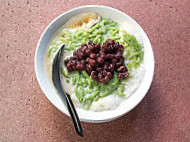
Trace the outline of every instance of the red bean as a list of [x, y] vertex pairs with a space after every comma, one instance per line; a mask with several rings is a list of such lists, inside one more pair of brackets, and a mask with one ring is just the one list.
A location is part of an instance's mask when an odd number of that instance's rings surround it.
[[114, 71], [115, 65], [113, 64], [109, 64], [111, 65], [107, 68], [112, 72]]
[[99, 43], [95, 45], [96, 50], [97, 49], [100, 49], [101, 47]]
[[91, 66], [95, 66], [96, 64], [95, 60], [91, 59], [88, 60], [88, 61]]
[[112, 54], [107, 54], [106, 57], [108, 59], [114, 59], [114, 55]]
[[122, 53], [121, 52], [117, 52], [115, 55], [115, 58], [118, 59], [122, 57]]
[[120, 46], [118, 41], [117, 43], [116, 41], [115, 45], [115, 49], [119, 49]]
[[91, 59], [95, 59], [96, 58], [96, 54], [95, 53], [91, 53], [90, 56]]
[[129, 75], [128, 70], [125, 66], [121, 66], [117, 69], [118, 75], [118, 79], [121, 80], [124, 78], [128, 77]]
[[120, 62], [122, 62], [123, 63], [125, 59], [126, 58], [122, 57], [120, 58]]
[[90, 49], [88, 47], [85, 51], [85, 54], [88, 55], [90, 54]]
[[109, 70], [109, 67], [110, 63], [109, 62], [105, 62], [103, 68], [105, 70]]
[[111, 39], [108, 39], [106, 42], [109, 44], [114, 45], [115, 43], [115, 41]]
[[99, 72], [98, 75], [99, 80], [103, 79], [103, 75], [102, 72]]
[[112, 73], [111, 72], [107, 72], [107, 75], [110, 79], [112, 75]]
[[69, 61], [69, 59], [65, 59], [67, 60], [64, 60], [65, 65], [67, 65], [67, 64]]
[[73, 70], [73, 66], [69, 63], [68, 62], [67, 67], [68, 71], [72, 71]]
[[107, 83], [108, 82], [110, 78], [108, 76], [105, 76], [105, 77], [98, 80], [103, 83]]
[[92, 79], [96, 81], [98, 81], [98, 77], [96, 71], [92, 71], [91, 74]]
[[119, 73], [127, 72], [129, 70], [124, 66], [120, 66], [117, 70], [118, 74]]
[[75, 60], [70, 60], [71, 63], [74, 67], [77, 63], [77, 61]]
[[103, 72], [104, 77], [105, 76], [107, 76], [107, 71], [105, 69]]
[[84, 53], [80, 51], [78, 51], [78, 57], [79, 59], [83, 59], [84, 55]]
[[101, 64], [102, 63], [104, 62], [104, 59], [100, 57], [96, 58], [97, 62]]
[[94, 52], [96, 48], [95, 47], [94, 45], [88, 45], [88, 47], [90, 51], [90, 52]]
[[101, 58], [105, 59], [106, 57], [106, 53], [102, 51], [100, 51], [99, 54]]
[[76, 69], [81, 70], [83, 70], [85, 66], [82, 64], [77, 64], [76, 67]]
[[118, 66], [122, 65], [122, 62], [117, 62], [116, 65], [116, 67], [120, 67]]
[[92, 72], [93, 71], [93, 67], [91, 65], [87, 64], [86, 67], [87, 71]]
[[87, 47], [87, 44], [84, 43], [80, 46], [83, 47]]
[[123, 72], [124, 68], [125, 70], [124, 66], [122, 66], [118, 68], [117, 71], [117, 72], [121, 73], [119, 72]]
[[99, 67], [96, 68], [96, 69], [98, 72], [103, 71], [103, 68]]
[[110, 77], [109, 76], [105, 76], [103, 84], [104, 83], [105, 83], [109, 81]]
[[122, 51], [123, 53], [124, 49], [123, 45], [120, 45], [119, 51]]
[[117, 61], [117, 59], [112, 59], [111, 61], [112, 63], [116, 63]]
[[120, 80], [122, 80], [123, 76], [122, 73], [118, 73], [117, 78]]
[[80, 60], [81, 64], [84, 64], [85, 66], [86, 62], [85, 60], [81, 60], [81, 62]]
[[69, 60], [74, 60], [78, 59], [74, 56], [69, 58], [71, 59]]
[[88, 62], [90, 58], [86, 58], [86, 60], [84, 61]]
[[127, 72], [123, 73], [118, 73], [117, 79], [118, 78], [119, 80], [123, 80], [121, 79], [125, 78], [129, 76], [129, 73]]
[[77, 50], [73, 52], [73, 56], [77, 56]]
[[93, 43], [94, 42], [90, 41], [89, 40], [88, 45], [92, 45]]

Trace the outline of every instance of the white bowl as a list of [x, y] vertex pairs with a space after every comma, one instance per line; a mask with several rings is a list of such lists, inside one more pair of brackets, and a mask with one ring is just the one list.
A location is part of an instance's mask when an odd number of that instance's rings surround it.
[[123, 102], [115, 109], [101, 112], [97, 112], [89, 111], [77, 108], [77, 110], [80, 120], [86, 122], [91, 122], [95, 123], [111, 121], [127, 113], [140, 103], [139, 102], [143, 99], [147, 92], [150, 87], [151, 83], [153, 79], [154, 69], [154, 57], [151, 45], [149, 40], [146, 34], [137, 22], [136, 22], [130, 17], [124, 13], [120, 11], [110, 7], [97, 5], [87, 5], [72, 9], [62, 14], [53, 20], [45, 30], [42, 35], [38, 43], [35, 55], [35, 70], [38, 82], [41, 88], [46, 96], [54, 106], [55, 106], [62, 112], [69, 116], [69, 114], [66, 107], [61, 100], [59, 96], [51, 85], [45, 72], [45, 53], [47, 48], [50, 41], [53, 36], [62, 25], [72, 17], [80, 13], [89, 12], [95, 12], [103, 17], [112, 19], [117, 22], [122, 26], [126, 27], [128, 32], [138, 32], [143, 40], [144, 50], [144, 56], [145, 74], [143, 79], [138, 89], [127, 99]]

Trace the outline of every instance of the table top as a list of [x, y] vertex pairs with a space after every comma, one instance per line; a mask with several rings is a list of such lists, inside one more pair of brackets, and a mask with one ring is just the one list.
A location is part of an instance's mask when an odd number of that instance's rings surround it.
[[[179, 142], [186, 142], [190, 141], [190, 41], [190, 5], [189, 0], [128, 0], [106, 0], [102, 1], [92, 0], [85, 1], [75, 0], [64, 1], [56, 0], [29, 0], [13, 1], [1, 0], [0, 3], [0, 142], [70, 142], [76, 141], [93, 142], [100, 141], [104, 142], [108, 141], [121, 142], [162, 142], [166, 141]], [[34, 56], [37, 43], [40, 36], [45, 28], [55, 17], [68, 10], [75, 7], [89, 4], [107, 5], [120, 10], [132, 17], [141, 25], [149, 37], [154, 51], [155, 59], [155, 70], [154, 79], [150, 89], [141, 103], [133, 110], [124, 116], [111, 122], [98, 124], [82, 123], [85, 137], [81, 138], [75, 132], [71, 119], [59, 111], [50, 103], [41, 90], [36, 79], [34, 69]]]

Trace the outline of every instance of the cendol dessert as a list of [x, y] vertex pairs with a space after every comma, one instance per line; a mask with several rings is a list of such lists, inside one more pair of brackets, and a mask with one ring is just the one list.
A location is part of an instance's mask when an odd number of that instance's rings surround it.
[[92, 111], [102, 111], [114, 109], [121, 103], [130, 97], [138, 88], [143, 78], [145, 72], [143, 62], [143, 47], [142, 40], [139, 36], [138, 39], [133, 35], [126, 32], [126, 30], [113, 20], [102, 17], [95, 13], [83, 13], [73, 17], [65, 23], [52, 39], [48, 48], [46, 56], [46, 71], [48, 76], [51, 76], [53, 59], [58, 49], [65, 44], [65, 47], [62, 62], [61, 60], [62, 66], [60, 70], [62, 74], [61, 80], [65, 91], [70, 95], [73, 102], [76, 107]]

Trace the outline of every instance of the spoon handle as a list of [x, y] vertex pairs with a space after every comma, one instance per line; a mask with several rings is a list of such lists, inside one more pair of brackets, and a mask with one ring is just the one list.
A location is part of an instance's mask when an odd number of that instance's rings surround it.
[[71, 96], [67, 94], [61, 86], [59, 89], [56, 90], [58, 90], [60, 95], [67, 100], [66, 101], [66, 102], [68, 110], [74, 124], [75, 129], [77, 133], [81, 136], [84, 136], [83, 133], [79, 118], [76, 111], [74, 106], [70, 97]]
[[71, 116], [72, 120], [74, 124], [74, 126], [77, 132], [80, 136], [84, 136], [83, 133], [79, 118], [78, 117], [78, 116], [74, 107], [71, 99], [69, 95], [67, 94], [66, 93], [67, 105], [68, 109]]
[[[83, 133], [80, 121], [74, 106], [70, 97], [71, 96], [67, 94], [64, 90], [62, 86], [59, 86], [61, 85], [57, 83], [59, 82], [54, 82], [54, 84], [61, 97], [62, 101], [65, 102], [66, 100], [67, 107], [70, 115], [74, 124], [75, 129], [77, 133], [81, 136], [84, 136]], [[60, 80], [60, 76], [58, 74], [58, 80]]]

